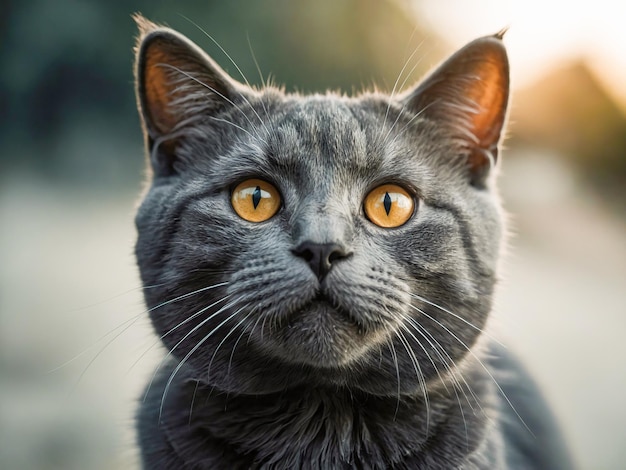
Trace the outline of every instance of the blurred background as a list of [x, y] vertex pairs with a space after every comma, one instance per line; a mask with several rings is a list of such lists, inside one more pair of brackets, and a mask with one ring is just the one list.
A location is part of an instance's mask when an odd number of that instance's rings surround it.
[[510, 220], [511, 237], [494, 318], [499, 337], [521, 356], [546, 393], [580, 469], [618, 469], [626, 459], [626, 407], [624, 403], [626, 343], [622, 334], [626, 326], [626, 79], [626, 3], [601, 0], [592, 2], [472, 0], [376, 0], [150, 1], [4, 0], [0, 5], [0, 405], [0, 469], [136, 469], [132, 411], [161, 354], [146, 318], [132, 252], [135, 235], [132, 218], [143, 181], [143, 149], [133, 90], [132, 64], [135, 27], [130, 15], [136, 11], [187, 34], [240, 81], [234, 66], [200, 28], [211, 34], [234, 59], [251, 83], [261, 84], [251, 49], [263, 75], [293, 91], [323, 91], [330, 87], [351, 93], [374, 85], [390, 91], [398, 77], [408, 85], [466, 42], [509, 26], [505, 40], [510, 52], [514, 90], [506, 148], [501, 163], [499, 185]]

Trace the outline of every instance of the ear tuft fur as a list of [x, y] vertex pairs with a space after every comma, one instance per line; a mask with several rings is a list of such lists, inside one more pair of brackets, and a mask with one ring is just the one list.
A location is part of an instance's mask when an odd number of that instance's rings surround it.
[[504, 36], [508, 31], [510, 27], [508, 26], [506, 26], [503, 28], [495, 34], [493, 36], [498, 39], [502, 40], [504, 37]]

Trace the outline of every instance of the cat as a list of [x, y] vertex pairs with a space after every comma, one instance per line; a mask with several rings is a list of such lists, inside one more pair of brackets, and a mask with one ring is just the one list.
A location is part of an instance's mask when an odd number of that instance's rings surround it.
[[506, 469], [571, 469], [571, 462], [546, 405], [533, 382], [513, 356], [484, 331], [491, 308], [504, 229], [493, 180], [509, 102], [509, 66], [502, 33], [477, 39], [457, 51], [417, 85], [395, 96], [371, 91], [352, 98], [333, 93], [304, 96], [265, 86], [259, 90], [235, 81], [195, 44], [177, 32], [136, 16], [140, 32], [136, 50], [136, 92], [148, 159], [149, 185], [138, 210], [136, 255], [152, 324], [168, 351], [138, 410], [138, 439], [144, 469]]

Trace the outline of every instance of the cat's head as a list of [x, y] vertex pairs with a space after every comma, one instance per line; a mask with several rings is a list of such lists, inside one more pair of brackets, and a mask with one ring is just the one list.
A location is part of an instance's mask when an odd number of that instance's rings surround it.
[[491, 184], [508, 102], [508, 63], [501, 35], [480, 38], [463, 47], [414, 88], [397, 95], [368, 93], [352, 98], [334, 94], [299, 96], [269, 87], [255, 89], [234, 80], [194, 44], [180, 34], [138, 18], [141, 32], [136, 59], [137, 96], [151, 172], [150, 184], [136, 218], [139, 233], [136, 252], [152, 322], [171, 354], [189, 366], [188, 374], [228, 391], [264, 393], [302, 384], [345, 385], [380, 394], [418, 391], [425, 382], [439, 380], [453, 363], [461, 361], [478, 338], [490, 310], [502, 228], [497, 200]]

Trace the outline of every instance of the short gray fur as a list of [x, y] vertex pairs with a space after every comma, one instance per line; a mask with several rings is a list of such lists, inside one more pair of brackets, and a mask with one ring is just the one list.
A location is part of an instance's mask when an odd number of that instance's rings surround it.
[[[145, 469], [348, 469], [501, 469], [556, 469], [572, 467], [544, 403], [532, 382], [510, 354], [482, 333], [491, 309], [503, 229], [498, 199], [493, 190], [493, 167], [508, 99], [495, 117], [498, 132], [483, 142], [464, 127], [474, 114], [463, 91], [467, 77], [455, 69], [460, 62], [481, 60], [482, 47], [502, 55], [508, 97], [508, 66], [499, 34], [468, 45], [414, 89], [395, 96], [373, 92], [350, 98], [332, 93], [309, 96], [292, 95], [271, 87], [256, 90], [235, 82], [185, 37], [138, 17], [141, 33], [137, 51], [137, 92], [152, 176], [136, 218], [138, 233], [136, 252], [152, 324], [169, 352], [137, 413], [142, 462]], [[415, 195], [415, 213], [404, 225], [386, 230], [369, 221], [362, 210], [365, 194], [382, 183], [398, 183]], [[261, 178], [276, 186], [283, 201], [278, 213], [266, 222], [250, 223], [237, 216], [230, 203], [232, 187], [248, 178]], [[304, 259], [293, 252], [304, 243], [338, 245], [344, 253], [321, 281]]]

